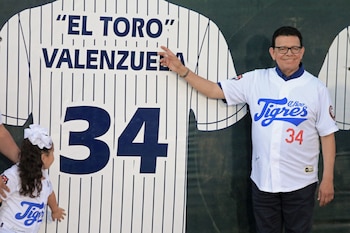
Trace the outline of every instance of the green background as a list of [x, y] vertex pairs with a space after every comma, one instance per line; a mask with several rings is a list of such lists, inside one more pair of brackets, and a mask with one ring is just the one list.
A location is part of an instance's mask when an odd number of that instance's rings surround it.
[[[346, 27], [350, 25], [350, 0], [296, 0], [290, 1], [278, 0], [172, 0], [171, 2], [194, 10], [208, 17], [218, 25], [226, 39], [232, 54], [237, 74], [257, 68], [269, 67], [274, 65], [268, 53], [271, 35], [276, 28], [283, 25], [289, 25], [297, 27], [303, 34], [306, 51], [303, 61], [305, 68], [317, 77], [328, 49], [336, 35]], [[246, 116], [236, 124], [226, 129], [213, 132], [200, 132], [196, 129], [194, 115], [190, 114], [190, 121], [188, 165], [187, 232], [194, 233], [236, 232], [245, 233], [255, 232], [251, 206], [249, 181], [251, 152], [250, 131], [250, 115]], [[316, 207], [314, 218], [314, 232], [321, 233], [335, 233], [350, 232], [350, 131], [340, 131], [336, 133], [337, 153], [335, 176], [335, 200], [327, 206], [322, 208]], [[0, 0], [0, 29], [10, 17], [24, 9], [52, 1], [44, 0]], [[21, 140], [22, 129], [9, 127], [17, 142]], [[9, 165], [8, 161], [2, 160], [0, 164], [2, 169]]]

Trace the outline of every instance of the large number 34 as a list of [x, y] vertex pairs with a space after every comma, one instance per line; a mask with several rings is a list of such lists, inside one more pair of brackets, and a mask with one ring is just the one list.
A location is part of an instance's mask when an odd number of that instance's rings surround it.
[[[110, 156], [110, 152], [108, 143], [97, 138], [105, 134], [109, 129], [111, 125], [111, 121], [108, 112], [101, 108], [89, 106], [76, 106], [74, 107], [68, 107], [65, 116], [64, 122], [79, 120], [84, 120], [88, 122], [89, 127], [85, 131], [77, 132], [69, 132], [69, 146], [78, 145], [87, 147], [90, 151], [90, 155], [86, 159], [80, 160], [60, 155], [60, 171], [65, 173], [74, 174], [89, 174], [99, 171], [105, 167], [109, 160]], [[117, 152], [117, 156], [140, 156], [141, 162], [140, 173], [155, 173], [156, 169], [156, 161], [157, 157], [166, 157], [168, 145], [159, 143], [158, 141], [159, 135], [159, 122], [160, 108], [138, 108], [130, 121], [118, 139]], [[144, 125], [144, 134], [143, 142], [138, 143], [134, 142], [141, 129]]]

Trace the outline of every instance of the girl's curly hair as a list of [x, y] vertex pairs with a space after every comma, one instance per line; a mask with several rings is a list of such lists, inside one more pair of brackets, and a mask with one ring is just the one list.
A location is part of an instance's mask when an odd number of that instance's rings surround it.
[[49, 153], [49, 149], [45, 148], [41, 149], [37, 146], [32, 144], [28, 139], [24, 139], [21, 146], [20, 160], [18, 165], [19, 169], [19, 174], [21, 182], [21, 187], [19, 192], [21, 195], [28, 196], [32, 198], [39, 196], [42, 189], [42, 167], [43, 165], [41, 157], [41, 153]]

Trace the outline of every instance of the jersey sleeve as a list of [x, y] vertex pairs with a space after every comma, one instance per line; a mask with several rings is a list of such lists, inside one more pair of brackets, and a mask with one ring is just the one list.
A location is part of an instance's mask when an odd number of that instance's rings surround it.
[[318, 131], [320, 136], [325, 136], [335, 132], [338, 131], [338, 128], [335, 121], [335, 118], [333, 106], [329, 93], [329, 92], [325, 86], [321, 85], [320, 86], [319, 91], [318, 91], [320, 103], [319, 108], [319, 115], [317, 116], [316, 123], [316, 127]]
[[53, 191], [53, 187], [51, 181], [49, 177], [48, 170], [43, 170], [43, 175], [45, 179], [45, 185], [47, 185], [49, 189], [48, 194], [51, 194]]
[[19, 178], [16, 167], [14, 167], [18, 165], [13, 165], [13, 166], [4, 171], [1, 175], [1, 178], [6, 185], [7, 185], [10, 190], [10, 192], [6, 192], [6, 197], [1, 196], [1, 199], [6, 200], [15, 192], [19, 190]]
[[30, 34], [28, 26], [23, 22], [30, 22], [30, 13], [28, 9], [20, 13], [22, 14], [17, 14], [11, 17], [2, 28], [0, 32], [0, 37], [2, 38], [0, 54], [0, 104], [4, 118], [3, 119], [4, 123], [17, 126], [23, 125], [30, 114], [31, 110], [31, 102], [32, 104], [31, 92], [30, 65], [29, 58], [31, 50], [28, 35]]
[[[193, 20], [189, 20], [189, 22], [200, 22], [199, 26], [194, 24], [190, 27], [198, 27], [198, 32], [190, 34], [190, 38], [201, 38], [198, 42], [197, 48], [193, 48], [188, 51], [195, 51], [190, 54], [188, 61], [190, 61], [190, 69], [202, 77], [206, 77], [207, 79], [217, 83], [228, 78], [236, 76], [233, 60], [225, 38], [215, 23], [209, 19], [194, 12], [193, 12], [191, 17], [199, 17], [198, 21]], [[246, 106], [242, 105], [228, 106], [223, 100], [210, 99], [194, 90], [190, 91], [191, 99], [190, 107], [196, 116], [198, 129], [204, 131], [211, 131], [225, 128], [234, 124], [242, 118], [246, 113]], [[191, 61], [198, 61], [195, 63], [191, 63]]]
[[228, 105], [234, 105], [248, 103], [249, 101], [249, 91], [254, 84], [253, 85], [254, 72], [252, 71], [253, 72], [248, 72], [246, 73], [222, 82], [220, 84], [225, 96], [225, 99]]

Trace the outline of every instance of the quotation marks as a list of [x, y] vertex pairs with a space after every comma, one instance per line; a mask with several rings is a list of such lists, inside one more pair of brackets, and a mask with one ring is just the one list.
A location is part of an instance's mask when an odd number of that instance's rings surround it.
[[168, 24], [172, 25], [173, 25], [173, 24], [175, 20], [173, 19], [167, 19], [165, 23], [165, 25], [170, 25]]
[[173, 19], [166, 19], [165, 24], [167, 26], [172, 26], [174, 24], [175, 20]]
[[56, 20], [59, 21], [65, 21], [66, 19], [66, 15], [60, 16], [62, 15], [58, 15]]

